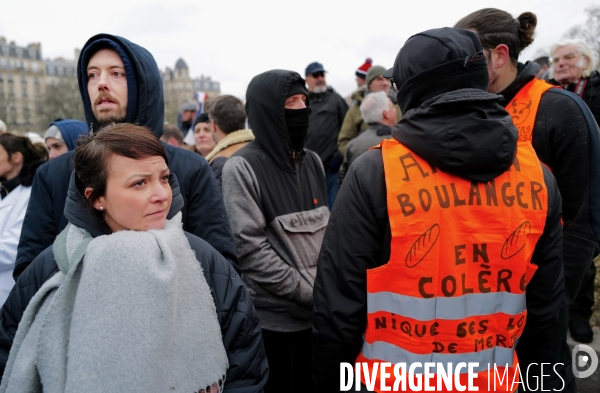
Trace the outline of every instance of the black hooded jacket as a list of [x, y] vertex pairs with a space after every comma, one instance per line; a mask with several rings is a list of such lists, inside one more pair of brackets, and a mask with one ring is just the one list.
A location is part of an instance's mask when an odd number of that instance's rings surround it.
[[[224, 346], [227, 353], [229, 364], [224, 392], [261, 392], [268, 378], [268, 367], [263, 346], [260, 324], [248, 292], [239, 276], [231, 265], [208, 243], [189, 232], [185, 232], [188, 242], [195, 253], [211, 291], [216, 308], [218, 321], [220, 325]], [[0, 350], [0, 367], [3, 374], [13, 340], [27, 304], [43, 283], [59, 271], [51, 245], [43, 251], [21, 275], [1, 311]], [[70, 182], [65, 211], [65, 215], [69, 222], [87, 231], [94, 237], [110, 234], [108, 227], [89, 211], [88, 205], [82, 194], [76, 188], [73, 175]], [[173, 192], [172, 213], [176, 214], [183, 208], [184, 202], [176, 176], [172, 175], [169, 182]]]
[[[169, 162], [170, 171], [177, 175], [185, 204], [182, 210], [184, 229], [205, 240], [210, 244], [236, 267], [237, 259], [232, 234], [218, 185], [206, 160], [192, 152], [163, 143]], [[158, 139], [162, 134], [164, 119], [164, 107], [162, 81], [158, 67], [151, 54], [145, 49], [123, 38], [106, 34], [100, 34], [93, 37], [84, 45], [78, 66], [78, 76], [80, 91], [83, 101], [86, 118], [91, 130], [98, 130], [99, 126], [92, 110], [87, 90], [86, 66], [93, 51], [85, 52], [90, 46], [98, 46], [97, 42], [103, 42], [102, 47], [109, 47], [115, 49], [123, 59], [128, 76], [128, 104], [126, 121], [148, 127]], [[16, 279], [39, 253], [51, 244], [68, 222], [63, 213], [70, 176], [73, 166], [74, 150], [48, 162], [38, 169], [32, 186], [31, 197], [24, 221], [13, 275]], [[175, 214], [170, 211], [169, 218]]]
[[337, 148], [337, 139], [348, 108], [348, 105], [342, 97], [329, 86], [326, 91], [322, 93], [309, 92], [309, 97], [311, 105], [310, 125], [305, 144], [306, 148], [316, 152], [320, 157], [326, 171], [334, 173], [338, 170], [342, 160], [342, 157]]
[[[557, 88], [551, 88], [542, 95], [533, 130], [532, 143], [538, 158], [550, 168], [556, 179], [562, 198], [562, 215], [564, 223], [564, 250], [565, 290], [569, 303], [575, 298], [584, 274], [597, 250], [600, 237], [600, 171], [600, 139], [596, 122], [586, 104], [576, 94]], [[505, 98], [499, 102], [503, 106], [507, 105], [522, 88], [536, 76], [537, 65], [529, 62], [525, 64], [519, 64], [517, 78], [499, 94]]]
[[240, 270], [251, 294], [263, 329], [282, 332], [300, 331], [311, 328], [312, 293], [317, 257], [329, 215], [324, 171], [318, 154], [305, 149], [295, 151], [289, 136], [285, 114], [285, 102], [291, 87], [304, 82], [299, 74], [290, 71], [274, 70], [256, 76], [248, 86], [246, 111], [256, 139], [230, 157], [223, 168], [222, 181], [224, 202], [230, 217], [240, 263]]

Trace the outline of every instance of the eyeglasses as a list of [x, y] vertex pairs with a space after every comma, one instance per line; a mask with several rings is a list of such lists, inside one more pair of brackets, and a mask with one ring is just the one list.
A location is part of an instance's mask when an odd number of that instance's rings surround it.
[[324, 72], [322, 71], [317, 72], [311, 73], [312, 77], [315, 78], [324, 77]]

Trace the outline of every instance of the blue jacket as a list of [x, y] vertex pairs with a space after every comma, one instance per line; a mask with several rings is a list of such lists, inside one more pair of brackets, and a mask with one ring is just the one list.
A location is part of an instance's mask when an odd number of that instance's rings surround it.
[[[212, 247], [203, 240], [185, 231], [188, 242], [195, 253], [211, 291], [229, 364], [224, 392], [261, 392], [268, 377], [268, 367], [263, 345], [260, 324], [249, 294], [241, 279], [232, 266]], [[21, 275], [0, 312], [0, 373], [3, 373], [19, 323], [28, 304], [39, 288], [59, 270], [53, 254], [53, 247], [49, 246], [39, 254], [27, 269]], [[84, 198], [71, 180], [64, 214], [70, 222], [86, 230], [94, 237], [111, 233], [106, 225], [90, 213]], [[173, 193], [171, 212], [176, 214], [184, 205], [177, 178], [172, 175], [170, 182]]]
[[[202, 238], [210, 244], [237, 268], [237, 258], [233, 238], [219, 188], [208, 163], [201, 157], [193, 152], [171, 146], [163, 143], [168, 157], [170, 171], [177, 175], [185, 204], [182, 210], [184, 230]], [[145, 49], [123, 38], [106, 34], [99, 34], [89, 39], [82, 50], [78, 65], [78, 79], [86, 118], [91, 130], [99, 130], [99, 125], [93, 113], [88, 96], [86, 66], [93, 52], [90, 47], [99, 49], [108, 47], [115, 50], [123, 59], [128, 76], [128, 94], [137, 92], [137, 96], [128, 96], [127, 121], [149, 127], [158, 139], [162, 134], [164, 119], [164, 106], [162, 80], [157, 64], [150, 53]], [[74, 150], [48, 162], [37, 170], [32, 187], [31, 197], [23, 225], [14, 272], [15, 281], [24, 269], [46, 248], [53, 243], [54, 239], [67, 224], [67, 220], [63, 213], [73, 164]], [[171, 211], [168, 218], [177, 213]]]

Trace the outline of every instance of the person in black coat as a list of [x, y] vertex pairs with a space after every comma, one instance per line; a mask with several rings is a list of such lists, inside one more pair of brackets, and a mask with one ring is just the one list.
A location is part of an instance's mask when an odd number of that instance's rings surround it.
[[[487, 182], [507, 170], [513, 161], [518, 133], [508, 114], [498, 103], [501, 96], [485, 93], [488, 80], [485, 71], [469, 72], [460, 62], [459, 71], [448, 66], [448, 58], [456, 59], [457, 42], [476, 41], [477, 37], [458, 29], [445, 28], [427, 31], [416, 36], [429, 34], [445, 41], [432, 51], [408, 49], [408, 42], [398, 55], [393, 71], [393, 78], [401, 87], [397, 99], [405, 115], [392, 130], [392, 137], [429, 163], [431, 167], [474, 182]], [[372, 149], [358, 157], [348, 171], [334, 206], [319, 256], [314, 289], [312, 366], [316, 392], [340, 391], [340, 362], [354, 364], [363, 344], [367, 320], [367, 270], [381, 267], [390, 262], [392, 234], [388, 206], [387, 190], [382, 149]], [[542, 166], [548, 197], [544, 231], [537, 243], [531, 262], [539, 266], [526, 289], [527, 322], [516, 349], [521, 371], [533, 364], [529, 376], [540, 375], [535, 363], [555, 363], [559, 357], [557, 348], [549, 343], [556, 343], [557, 322], [556, 315], [563, 302], [564, 288], [562, 257], [561, 197], [554, 178], [548, 169]], [[561, 387], [561, 380], [554, 373], [543, 381], [545, 388]], [[410, 72], [400, 73], [406, 63], [400, 58], [413, 60]], [[436, 58], [440, 66], [424, 69], [423, 63], [434, 64]], [[461, 49], [462, 61], [467, 50]], [[466, 53], [476, 54], [475, 48]], [[412, 224], [408, 216], [405, 224]], [[402, 280], [401, 276], [389, 280]]]
[[328, 204], [331, 209], [339, 188], [337, 180], [338, 174], [343, 158], [337, 147], [337, 139], [348, 108], [346, 101], [326, 82], [325, 71], [321, 63], [313, 62], [306, 67], [305, 75], [311, 103], [310, 124], [305, 144], [306, 148], [315, 152], [319, 155], [323, 164], [326, 174], [328, 198]]
[[[78, 64], [78, 79], [86, 118], [92, 132], [97, 131], [103, 123], [122, 122], [140, 124], [150, 129], [158, 139], [162, 133], [164, 121], [164, 106], [162, 81], [158, 67], [152, 55], [145, 49], [121, 37], [104, 34], [99, 34], [89, 39], [82, 49]], [[33, 182], [30, 202], [25, 217], [13, 276], [17, 282], [13, 292], [21, 292], [18, 300], [7, 302], [0, 312], [0, 366], [5, 364], [19, 319], [12, 319], [13, 315], [21, 316], [29, 301], [44, 281], [35, 280], [36, 286], [20, 287], [18, 277], [41, 252], [48, 247], [67, 224], [64, 212], [73, 164], [74, 150], [52, 160], [38, 168]], [[219, 188], [206, 160], [192, 152], [163, 144], [168, 157], [170, 171], [177, 175], [184, 204], [181, 210], [184, 229], [208, 242], [237, 269], [237, 256], [232, 234]], [[117, 54], [116, 63], [119, 67], [108, 74], [113, 79], [108, 82], [103, 79], [102, 69], [88, 70], [88, 62], [99, 52]], [[99, 77], [100, 83], [91, 91], [87, 80]], [[169, 212], [169, 218], [173, 217], [177, 212]], [[126, 83], [123, 95], [122, 82]]]

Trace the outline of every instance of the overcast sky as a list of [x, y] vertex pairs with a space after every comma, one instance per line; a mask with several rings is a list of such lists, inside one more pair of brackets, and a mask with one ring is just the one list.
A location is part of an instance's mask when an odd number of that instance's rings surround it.
[[533, 11], [538, 17], [535, 42], [521, 54], [520, 61], [529, 60], [546, 53], [553, 42], [560, 39], [571, 26], [583, 23], [586, 19], [584, 9], [600, 0], [512, 0], [496, 1], [476, 0], [442, 1], [420, 0], [304, 1], [290, 2], [279, 0], [152, 0], [88, 1], [56, 0], [50, 1], [0, 0], [0, 35], [22, 47], [32, 42], [41, 42], [43, 58], [65, 57], [72, 60], [74, 48], [79, 48], [95, 33], [108, 33], [122, 36], [148, 49], [154, 56], [160, 68], [172, 67], [180, 56], [187, 62], [192, 77], [207, 75], [221, 82], [221, 92], [244, 98], [247, 85], [253, 76], [270, 69], [279, 68], [295, 70], [303, 75], [306, 65], [315, 60], [323, 63], [327, 72], [327, 82], [345, 97], [355, 89], [354, 71], [370, 56], [376, 64], [391, 67], [399, 49], [410, 36], [423, 30], [453, 25], [464, 16], [480, 8], [491, 7], [501, 8], [516, 16], [525, 11]]

